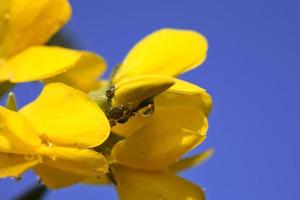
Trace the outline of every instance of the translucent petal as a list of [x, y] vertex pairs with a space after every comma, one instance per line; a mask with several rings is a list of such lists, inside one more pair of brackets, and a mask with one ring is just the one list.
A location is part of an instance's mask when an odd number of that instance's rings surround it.
[[194, 84], [178, 79], [174, 79], [175, 83], [175, 84], [171, 87], [162, 95], [158, 98], [159, 104], [166, 106], [168, 106], [169, 102], [169, 98], [171, 100], [176, 99], [177, 101], [176, 100], [177, 105], [187, 105], [187, 104], [196, 106], [200, 107], [207, 116], [210, 112], [213, 104], [211, 96], [206, 92], [206, 90]]
[[130, 118], [128, 122], [124, 124], [119, 124], [113, 128], [113, 132], [119, 135], [123, 136], [127, 136], [134, 132], [134, 131], [147, 124], [158, 123], [187, 129], [198, 132], [202, 134], [206, 132], [208, 128], [207, 118], [204, 112], [202, 100], [199, 95], [190, 95], [172, 92], [166, 91], [156, 97], [154, 101], [155, 110], [153, 115], [147, 118], [142, 117], [138, 115]]
[[192, 69], [203, 63], [205, 59], [208, 46], [207, 42], [204, 36], [196, 32], [188, 30], [165, 29], [161, 29], [147, 36], [135, 45], [126, 57], [123, 63], [114, 77], [113, 82], [117, 82], [123, 77], [147, 74], [156, 74], [170, 76], [176, 76], [184, 72]]
[[[9, 72], [8, 72], [6, 67], [4, 67], [3, 62], [3, 60], [2, 62], [0, 58], [0, 84], [5, 81], [8, 80], [9, 74]], [[1, 30], [0, 32], [1, 34]]]
[[71, 15], [71, 8], [69, 2], [66, 0], [40, 0], [36, 1], [28, 0], [1, 0], [0, 17], [0, 58], [7, 57], [19, 52], [30, 46], [42, 44], [48, 41], [48, 39], [64, 25], [69, 19]]
[[35, 46], [29, 48], [22, 52], [14, 56], [6, 62], [4, 67], [10, 71], [9, 79], [13, 82], [23, 82], [41, 80], [49, 78], [46, 82], [62, 82], [84, 91], [88, 91], [94, 88], [97, 83], [97, 79], [105, 70], [106, 64], [103, 58], [95, 54], [83, 51], [79, 51], [53, 46]]
[[205, 200], [205, 195], [202, 189], [196, 185], [190, 182], [175, 175], [164, 172], [149, 172], [137, 170], [125, 167], [119, 165], [113, 167], [113, 174], [118, 182], [117, 189], [120, 200], [131, 200], [135, 199], [152, 200], [156, 199], [171, 200]]
[[37, 159], [26, 160], [24, 155], [11, 154], [5, 153], [0, 153], [0, 178], [11, 177], [18, 177], [27, 170], [32, 167], [39, 163], [39, 160]]
[[137, 76], [126, 78], [124, 78], [119, 82], [115, 84], [116, 90], [115, 95], [113, 99], [114, 100], [114, 104], [123, 104], [125, 103], [130, 105], [134, 107], [141, 102], [146, 99], [157, 95], [164, 91], [168, 88], [172, 86], [175, 82], [171, 78], [163, 76], [153, 75], [140, 75], [142, 76]]
[[50, 147], [40, 151], [41, 154], [47, 155], [47, 157], [43, 159], [43, 164], [38, 165], [34, 169], [41, 178], [44, 183], [50, 188], [59, 188], [68, 186], [77, 183], [81, 182], [86, 179], [92, 177], [101, 177], [107, 172], [108, 168], [108, 162], [103, 155], [94, 151], [87, 149], [64, 148], [62, 147]]
[[41, 145], [41, 141], [36, 130], [32, 126], [23, 116], [16, 112], [12, 111], [0, 106], [0, 152], [19, 153], [35, 153], [36, 148]]
[[201, 164], [211, 157], [214, 151], [213, 149], [209, 149], [205, 151], [193, 156], [185, 158], [181, 160], [180, 160], [173, 164], [169, 167], [168, 166], [168, 171], [177, 172], [183, 171], [198, 165]]
[[139, 169], [150, 170], [159, 170], [164, 169], [173, 163], [177, 160], [184, 154], [193, 148], [205, 139], [206, 135], [201, 135], [196, 132], [192, 131], [182, 128], [172, 126], [168, 126], [163, 124], [152, 124], [143, 127], [134, 132], [127, 138], [119, 142], [113, 147], [112, 152], [112, 156], [117, 163], [131, 167]]
[[92, 147], [97, 146], [104, 142], [108, 136], [110, 131], [110, 125], [104, 113], [87, 95], [80, 91], [60, 83], [53, 83], [45, 86], [40, 96], [34, 101], [23, 108], [20, 111], [37, 129], [41, 137], [51, 143], [64, 146], [77, 147]]

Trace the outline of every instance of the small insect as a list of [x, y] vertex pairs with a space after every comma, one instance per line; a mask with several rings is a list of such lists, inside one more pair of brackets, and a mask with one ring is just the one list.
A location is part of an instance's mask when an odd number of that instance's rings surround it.
[[110, 86], [108, 90], [106, 92], [106, 97], [110, 100], [114, 97], [116, 88], [115, 87], [113, 84], [112, 86]]
[[114, 97], [116, 89], [114, 85], [113, 85], [109, 87], [109, 88], [106, 92], [106, 96], [108, 100], [109, 105], [106, 114], [109, 120], [111, 127], [116, 125], [118, 123], [122, 124], [126, 123], [129, 119], [129, 118], [133, 116], [137, 113], [141, 116], [146, 118], [152, 115], [154, 111], [154, 103], [152, 98], [146, 99], [140, 103], [137, 107], [133, 109], [131, 108], [127, 105], [121, 104], [115, 107], [112, 107], [111, 102], [113, 97]]
[[111, 113], [111, 117], [115, 119], [118, 119], [122, 117], [123, 115], [124, 109], [123, 105], [119, 105], [119, 106], [112, 108]]

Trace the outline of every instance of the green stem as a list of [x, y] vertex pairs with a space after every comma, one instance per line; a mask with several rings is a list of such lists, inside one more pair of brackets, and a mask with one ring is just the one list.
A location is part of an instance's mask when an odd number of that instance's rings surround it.
[[2, 99], [6, 93], [10, 91], [14, 86], [16, 84], [11, 83], [7, 81], [5, 82], [0, 83], [0, 99]]

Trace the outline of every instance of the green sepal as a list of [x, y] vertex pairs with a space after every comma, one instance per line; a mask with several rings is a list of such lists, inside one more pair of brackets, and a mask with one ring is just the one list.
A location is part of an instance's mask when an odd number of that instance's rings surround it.
[[15, 96], [13, 92], [10, 92], [7, 97], [6, 104], [6, 108], [7, 108], [13, 111], [17, 111], [17, 102]]

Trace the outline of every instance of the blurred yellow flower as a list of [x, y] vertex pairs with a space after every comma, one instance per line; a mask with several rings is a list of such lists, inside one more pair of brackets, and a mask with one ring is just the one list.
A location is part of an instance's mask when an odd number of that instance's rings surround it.
[[94, 151], [90, 149], [104, 142], [109, 135], [110, 131], [110, 127], [107, 118], [100, 108], [85, 94], [61, 83], [52, 83], [45, 86], [41, 94], [36, 100], [22, 108], [19, 112], [15, 112], [0, 106], [0, 178], [9, 177], [18, 177], [29, 168], [33, 168], [36, 173], [49, 188], [58, 188], [68, 186], [72, 184], [80, 182], [89, 177], [103, 176], [107, 171], [108, 167], [108, 163], [105, 157], [100, 153]]
[[9, 0], [1, 0], [0, 15], [0, 82], [9, 81], [13, 83], [18, 83], [32, 81], [43, 80], [47, 82], [63, 82], [76, 88], [84, 91], [88, 91], [94, 88], [97, 84], [96, 78], [105, 70], [106, 64], [103, 58], [90, 52], [80, 51], [73, 50], [55, 46], [40, 46], [48, 41], [52, 35], [58, 31], [69, 19], [71, 15], [71, 6], [67, 0]]

